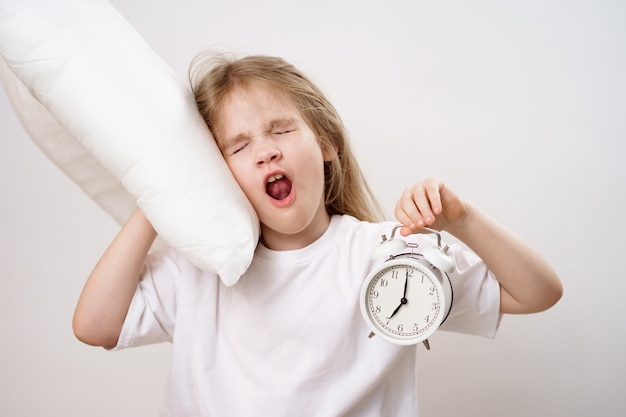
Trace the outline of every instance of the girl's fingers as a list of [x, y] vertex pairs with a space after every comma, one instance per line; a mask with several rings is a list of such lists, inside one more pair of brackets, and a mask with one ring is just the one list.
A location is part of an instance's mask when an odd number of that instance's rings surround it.
[[429, 178], [422, 182], [419, 182], [405, 190], [396, 205], [395, 213], [396, 217], [405, 227], [401, 229], [401, 234], [405, 236], [418, 232], [420, 228], [427, 227], [445, 231], [451, 224], [455, 224], [467, 214], [467, 209], [464, 202], [442, 182], [434, 178]]
[[400, 222], [406, 226], [400, 230], [403, 236], [417, 232], [419, 228], [431, 225], [435, 222], [435, 215], [432, 210], [429, 198], [423, 187], [419, 183], [417, 185], [406, 190], [396, 205], [395, 215]]
[[403, 193], [396, 206], [395, 214], [397, 219], [406, 226], [401, 229], [402, 236], [418, 232], [418, 228], [429, 227], [433, 227], [437, 222], [437, 217], [443, 213], [443, 209], [441, 193], [443, 184], [435, 178], [430, 178], [426, 180], [406, 189]]
[[441, 183], [434, 179], [430, 179], [425, 182], [425, 190], [429, 203], [429, 207], [434, 215], [438, 215], [442, 213], [441, 190]]
[[[417, 226], [422, 227], [430, 225], [435, 222], [435, 214], [432, 209], [431, 203], [432, 195], [431, 197], [432, 191], [428, 189], [428, 185], [424, 184], [416, 188], [412, 195], [412, 203], [416, 209], [418, 215], [413, 218], [417, 225]], [[435, 201], [439, 201], [438, 196]]]

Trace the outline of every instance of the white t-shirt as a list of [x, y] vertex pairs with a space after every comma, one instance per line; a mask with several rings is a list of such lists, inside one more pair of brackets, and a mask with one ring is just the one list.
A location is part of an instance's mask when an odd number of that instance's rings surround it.
[[[163, 415], [176, 416], [256, 417], [331, 416], [372, 417], [389, 416], [417, 416], [416, 379], [415, 370], [416, 346], [399, 347], [376, 337], [368, 338], [369, 331], [360, 313], [359, 296], [362, 283], [370, 270], [383, 261], [370, 261], [370, 254], [383, 234], [390, 235], [394, 222], [374, 224], [359, 221], [349, 216], [334, 216], [326, 233], [307, 248], [291, 251], [272, 251], [259, 243], [250, 267], [236, 285], [226, 288], [215, 275], [198, 269], [172, 251], [150, 257], [131, 305], [116, 349], [166, 341], [173, 342], [171, 370]], [[450, 276], [454, 290], [454, 305], [442, 329], [490, 337], [494, 337], [499, 321], [499, 284], [481, 260], [471, 253], [452, 247], [458, 268]], [[432, 236], [414, 235], [409, 238], [423, 247], [433, 245]]]

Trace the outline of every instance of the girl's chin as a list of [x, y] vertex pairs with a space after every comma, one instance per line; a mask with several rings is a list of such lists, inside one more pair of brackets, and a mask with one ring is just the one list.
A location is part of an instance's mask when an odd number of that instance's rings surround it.
[[261, 234], [265, 236], [271, 240], [273, 238], [287, 239], [291, 237], [297, 237], [307, 230], [309, 225], [300, 218], [298, 219], [274, 219], [271, 221], [265, 222], [261, 222]]

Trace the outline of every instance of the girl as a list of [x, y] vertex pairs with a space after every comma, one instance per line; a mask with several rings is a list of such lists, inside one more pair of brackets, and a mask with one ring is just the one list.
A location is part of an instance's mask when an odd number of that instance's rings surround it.
[[[415, 346], [397, 346], [375, 337], [368, 339], [369, 330], [360, 316], [358, 299], [362, 281], [375, 264], [368, 259], [371, 250], [395, 223], [380, 221], [381, 216], [350, 150], [340, 117], [320, 91], [297, 69], [277, 57], [250, 56], [239, 60], [201, 55], [191, 64], [191, 79], [198, 106], [234, 176], [257, 212], [261, 225], [261, 236], [252, 264], [236, 285], [226, 288], [217, 277], [192, 266], [172, 250], [147, 255], [157, 233], [138, 209], [130, 218], [91, 273], [77, 305], [73, 325], [77, 337], [85, 343], [115, 349], [168, 341], [174, 346], [164, 414], [176, 416], [416, 416]], [[543, 259], [517, 237], [459, 196], [439, 180], [429, 178], [406, 189], [396, 204], [395, 217], [404, 225], [400, 234], [421, 246], [430, 242], [429, 237], [415, 233], [424, 226], [445, 230], [464, 242], [473, 252], [452, 248], [457, 267], [451, 275], [455, 298], [452, 311], [441, 328], [493, 338], [502, 313], [528, 313], [546, 310], [561, 297], [561, 281]]]

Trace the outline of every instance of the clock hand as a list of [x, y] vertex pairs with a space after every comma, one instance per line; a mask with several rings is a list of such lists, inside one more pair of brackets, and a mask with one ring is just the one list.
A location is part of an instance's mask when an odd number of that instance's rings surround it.
[[393, 312], [387, 319], [389, 320], [395, 316], [395, 315], [403, 305], [407, 303], [409, 301], [406, 299], [406, 295], [408, 280], [408, 270], [407, 272], [407, 276], [405, 279], [405, 283], [404, 287], [403, 296], [400, 301], [400, 303]]
[[387, 317], [388, 321], [389, 320], [397, 313], [404, 303], [403, 304], [402, 300], [407, 300], [403, 298], [401, 300], [401, 304], [394, 310], [390, 317]]
[[407, 268], [406, 273], [405, 282], [404, 286], [403, 297], [405, 300], [406, 296], [407, 288], [409, 273]]

